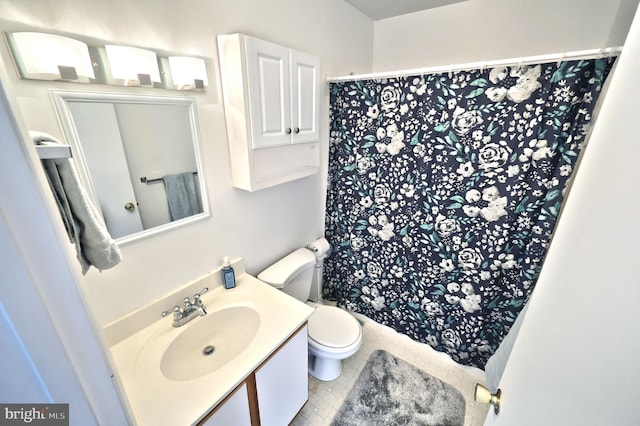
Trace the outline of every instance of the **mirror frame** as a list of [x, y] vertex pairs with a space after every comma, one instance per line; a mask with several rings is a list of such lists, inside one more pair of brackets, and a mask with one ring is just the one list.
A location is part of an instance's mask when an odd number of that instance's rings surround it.
[[141, 94], [129, 94], [87, 91], [77, 91], [50, 89], [50, 95], [61, 128], [65, 138], [71, 147], [72, 154], [75, 159], [76, 167], [79, 175], [98, 212], [102, 215], [82, 147], [68, 103], [74, 101], [102, 103], [117, 103], [155, 105], [173, 105], [184, 106], [188, 108], [192, 140], [197, 170], [201, 201], [203, 211], [195, 215], [115, 239], [116, 243], [120, 245], [144, 238], [210, 217], [210, 212], [201, 153], [195, 98], [179, 96], [161, 96]]

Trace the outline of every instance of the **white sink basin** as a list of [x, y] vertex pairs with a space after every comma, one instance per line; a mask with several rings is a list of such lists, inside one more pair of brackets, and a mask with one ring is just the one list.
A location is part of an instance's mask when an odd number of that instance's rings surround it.
[[[293, 333], [300, 328], [313, 311], [311, 307], [258, 280], [245, 272], [242, 263], [236, 263], [236, 288], [226, 290], [222, 285], [219, 268], [189, 284], [189, 288], [155, 301], [135, 312], [115, 322], [105, 329], [105, 337], [117, 339], [110, 347], [116, 377], [124, 393], [133, 425], [163, 425], [191, 424], [200, 420], [267, 359]], [[187, 294], [192, 294], [205, 287], [212, 289], [203, 295], [202, 300], [208, 312], [208, 316], [195, 318], [181, 327], [171, 327], [171, 317], [162, 317], [158, 314]], [[214, 346], [214, 352], [207, 356], [202, 354], [206, 346]]]
[[[242, 305], [227, 307], [210, 313], [203, 317], [197, 317], [181, 327], [173, 328], [168, 331], [162, 330], [152, 336], [142, 349], [136, 363], [136, 373], [143, 378], [158, 368], [163, 376], [170, 380], [177, 381], [186, 381], [196, 379], [211, 373], [222, 367], [236, 357], [247, 348], [257, 334], [260, 324], [260, 317], [257, 311], [251, 307]], [[159, 365], [157, 357], [161, 355]]]

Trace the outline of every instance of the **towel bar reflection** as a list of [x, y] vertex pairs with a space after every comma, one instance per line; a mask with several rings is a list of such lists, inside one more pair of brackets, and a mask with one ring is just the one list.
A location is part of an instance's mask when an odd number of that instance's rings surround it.
[[[142, 176], [144, 177], [140, 177], [140, 182], [143, 183], [148, 183], [146, 184], [161, 182], [163, 181], [163, 178], [148, 179], [146, 176]], [[191, 172], [195, 175], [197, 175], [199, 173], [197, 172]]]

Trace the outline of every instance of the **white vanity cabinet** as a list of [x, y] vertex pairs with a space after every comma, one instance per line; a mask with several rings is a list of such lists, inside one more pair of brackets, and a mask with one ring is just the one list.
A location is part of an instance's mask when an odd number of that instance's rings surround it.
[[243, 383], [210, 414], [208, 418], [199, 424], [202, 426], [227, 426], [231, 425], [238, 426], [251, 426], [251, 417], [249, 407], [249, 402], [247, 390], [247, 384]]
[[319, 58], [315, 56], [266, 41], [240, 34], [217, 36], [227, 131], [233, 182], [234, 186], [251, 192], [310, 175], [319, 172]]
[[290, 423], [308, 399], [308, 350], [307, 327], [304, 327], [283, 346], [264, 364], [255, 373], [260, 422], [262, 426], [281, 425], [286, 425]]
[[289, 425], [308, 399], [308, 325], [301, 327], [246, 378], [246, 380], [199, 422], [197, 426], [278, 426]]

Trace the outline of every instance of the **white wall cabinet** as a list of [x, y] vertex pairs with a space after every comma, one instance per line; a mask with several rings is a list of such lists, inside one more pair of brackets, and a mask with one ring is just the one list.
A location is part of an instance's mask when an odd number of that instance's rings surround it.
[[250, 191], [254, 191], [311, 175], [319, 171], [319, 58], [315, 56], [266, 41], [239, 34], [218, 36], [218, 45], [227, 131], [233, 183], [235, 187]]
[[308, 399], [308, 325], [301, 327], [284, 343], [271, 354], [268, 359], [258, 366], [234, 392], [217, 406], [199, 422], [197, 426], [278, 426], [290, 424]]

